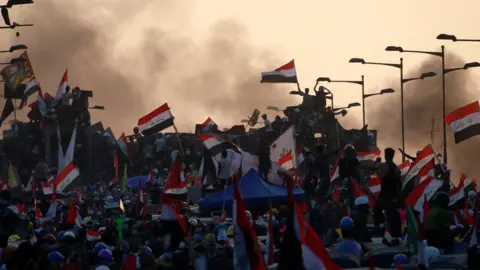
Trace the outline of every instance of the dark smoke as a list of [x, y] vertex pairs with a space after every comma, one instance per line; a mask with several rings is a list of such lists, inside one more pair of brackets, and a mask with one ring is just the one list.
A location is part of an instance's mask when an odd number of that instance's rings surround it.
[[[218, 124], [236, 124], [257, 108], [263, 111], [267, 105], [283, 107], [289, 104], [288, 91], [277, 89], [271, 85], [259, 84], [261, 71], [274, 68], [283, 62], [273, 58], [270, 53], [254, 47], [248, 44], [248, 35], [240, 23], [228, 20], [215, 23], [202, 43], [197, 44], [193, 39], [162, 26], [184, 21], [188, 12], [184, 10], [183, 16], [173, 19], [165, 15], [149, 19], [157, 26], [135, 28], [139, 37], [134, 37], [134, 49], [113, 52], [117, 46], [115, 33], [121, 33], [123, 27], [132, 26], [137, 15], [146, 9], [158, 8], [163, 15], [179, 11], [178, 4], [142, 0], [138, 1], [123, 1], [124, 5], [108, 5], [100, 6], [80, 4], [84, 1], [40, 1], [34, 5], [24, 6], [16, 17], [13, 9], [14, 21], [36, 24], [33, 29], [20, 29], [21, 37], [8, 39], [2, 44], [23, 43], [29, 46], [29, 54], [37, 77], [42, 85], [42, 89], [54, 95], [65, 68], [69, 67], [69, 80], [71, 85], [94, 91], [93, 105], [104, 105], [108, 111], [92, 113], [93, 118], [113, 127], [117, 136], [123, 131], [130, 132], [139, 118], [164, 102], [168, 102], [176, 119], [177, 126], [184, 131], [193, 130], [195, 123], [200, 123], [211, 115]], [[105, 9], [105, 17], [100, 16]]]
[[[443, 155], [442, 110], [442, 96], [441, 61], [438, 57], [432, 57], [421, 64], [417, 69], [407, 74], [405, 78], [417, 77], [424, 72], [433, 71], [437, 73], [437, 77], [406, 83], [404, 87], [405, 136], [406, 151], [413, 156], [416, 152], [426, 145], [432, 143], [432, 116], [435, 121], [433, 139], [433, 146], [437, 152]], [[377, 104], [368, 109], [368, 118], [372, 125], [379, 128], [379, 140], [382, 145], [398, 148], [401, 144], [400, 105], [400, 97], [399, 93], [383, 100], [384, 102]], [[480, 150], [478, 138], [472, 138], [459, 144], [454, 143], [451, 129], [447, 125], [448, 166], [452, 169], [452, 181], [456, 182], [460, 174], [464, 173], [473, 178], [480, 173], [480, 169], [477, 165], [477, 157]], [[446, 112], [448, 113], [479, 98], [472, 90], [473, 84], [468, 71], [456, 71], [446, 75]], [[466, 62], [457, 56], [448, 54], [446, 68], [462, 67]], [[390, 86], [399, 92], [399, 80], [391, 82]]]

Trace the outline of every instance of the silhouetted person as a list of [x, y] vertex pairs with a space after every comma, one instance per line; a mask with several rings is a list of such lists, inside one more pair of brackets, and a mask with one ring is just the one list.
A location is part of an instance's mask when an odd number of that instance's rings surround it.
[[315, 156], [315, 165], [316, 175], [320, 178], [318, 179], [319, 183], [320, 189], [325, 192], [328, 192], [330, 183], [330, 163], [329, 161], [332, 156], [337, 154], [338, 153], [338, 149], [335, 151], [331, 153], [325, 153], [325, 147], [322, 145], [318, 145], [317, 148], [317, 153]]
[[228, 154], [226, 150], [223, 150], [221, 154], [221, 158], [219, 161], [219, 168], [218, 179], [221, 185], [222, 186], [230, 184], [230, 180], [231, 170], [230, 171], [231, 165], [231, 161], [232, 160], [228, 159]]
[[262, 140], [259, 144], [258, 156], [259, 162], [258, 169], [259, 167], [259, 174], [262, 179], [266, 180], [268, 179], [268, 175], [272, 165], [271, 166], [270, 153], [270, 147], [268, 143], [266, 141]]
[[401, 205], [401, 201], [400, 197], [402, 185], [401, 178], [401, 173], [399, 169], [393, 160], [395, 155], [395, 150], [391, 148], [386, 148], [384, 152], [385, 154], [385, 163], [388, 167], [386, 174], [381, 176], [381, 190], [379, 195], [379, 199], [377, 203], [378, 207], [382, 208], [385, 212], [387, 224], [390, 226], [391, 232], [392, 237], [397, 238], [401, 238], [401, 225], [400, 216], [397, 210]]

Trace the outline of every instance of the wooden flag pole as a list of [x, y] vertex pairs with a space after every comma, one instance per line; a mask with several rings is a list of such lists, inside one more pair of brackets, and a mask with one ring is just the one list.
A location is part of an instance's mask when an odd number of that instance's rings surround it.
[[176, 136], [178, 140], [180, 148], [180, 153], [181, 151], [182, 156], [185, 156], [185, 153], [183, 149], [182, 142], [181, 142], [177, 127], [175, 126], [177, 125], [173, 124], [173, 127], [175, 131]]

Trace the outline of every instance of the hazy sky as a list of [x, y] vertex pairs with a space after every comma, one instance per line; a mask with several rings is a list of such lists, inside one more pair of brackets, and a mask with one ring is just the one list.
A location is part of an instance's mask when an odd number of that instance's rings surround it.
[[[180, 126], [184, 130], [193, 129], [193, 124], [202, 122], [208, 115], [221, 125], [227, 126], [238, 123], [240, 117], [258, 106], [297, 103], [300, 99], [287, 96], [294, 85], [275, 88], [259, 84], [260, 71], [273, 69], [295, 58], [301, 86], [312, 88], [317, 77], [326, 76], [336, 79], [356, 80], [365, 75], [367, 93], [374, 92], [392, 85], [392, 81], [399, 80], [399, 71], [394, 68], [348, 64], [351, 57], [361, 57], [368, 61], [399, 62], [400, 53], [383, 51], [387, 45], [396, 45], [408, 49], [439, 50], [442, 43], [434, 38], [440, 33], [450, 33], [462, 38], [480, 38], [478, 13], [480, 1], [465, 0], [455, 5], [449, 0], [426, 0], [382, 1], [378, 0], [346, 1], [304, 0], [300, 1], [272, 0], [253, 1], [197, 0], [71, 0], [67, 1], [39, 0], [35, 4], [12, 9], [12, 20], [27, 23], [33, 21], [36, 25], [34, 29], [22, 31], [18, 42], [30, 42], [31, 50], [35, 50], [34, 46], [40, 46], [50, 38], [39, 37], [32, 40], [28, 37], [43, 31], [51, 31], [50, 39], [63, 37], [58, 32], [67, 33], [72, 25], [58, 22], [52, 14], [56, 12], [71, 18], [82, 25], [85, 37], [95, 34], [94, 42], [103, 42], [101, 47], [82, 50], [81, 46], [67, 55], [79, 55], [85, 59], [92, 53], [101, 53], [108, 61], [108, 66], [138, 88], [139, 105], [125, 117], [116, 115], [114, 130], [118, 133], [136, 124], [138, 118], [166, 101], [170, 104]], [[216, 80], [214, 73], [232, 69], [232, 78], [222, 78], [225, 98], [237, 99], [239, 89], [230, 87], [228, 81], [251, 71], [256, 75], [243, 84], [250, 89], [253, 85], [260, 92], [271, 91], [271, 95], [254, 96], [256, 90], [243, 94], [256, 101], [254, 105], [244, 101], [242, 112], [226, 114], [224, 110], [216, 110], [199, 97], [207, 95], [209, 100], [222, 101], [218, 91], [198, 90], [194, 87], [187, 91], [183, 82], [205, 67], [209, 72], [191, 81], [201, 86], [203, 77], [209, 77], [209, 84]], [[89, 62], [74, 61], [69, 56], [54, 57], [58, 48], [53, 43], [39, 51], [33, 51], [31, 55], [34, 66], [45, 65], [43, 56], [48, 53], [48, 72], [39, 71], [39, 79], [53, 94], [65, 67], [69, 67], [71, 84], [91, 85], [81, 76], [86, 68], [95, 73], [97, 67]], [[453, 51], [467, 62], [480, 61], [480, 43], [456, 43], [445, 41], [447, 53]], [[327, 87], [334, 91], [337, 107], [360, 100], [360, 88], [355, 85], [333, 84]], [[419, 67], [427, 58], [421, 55], [404, 54], [406, 73]], [[342, 121], [350, 128], [360, 127], [361, 108], [354, 108]], [[158, 61], [158, 73], [152, 73], [143, 66], [134, 66], [146, 61]], [[376, 97], [392, 104], [392, 110], [398, 110], [399, 93], [387, 97]], [[472, 92], [478, 92], [475, 79], [480, 73], [480, 69], [466, 72], [470, 75]], [[111, 119], [111, 114], [101, 112], [93, 115], [99, 119]], [[5, 42], [5, 48], [16, 39], [12, 31], [10, 40]], [[222, 43], [229, 45], [228, 53], [222, 53]], [[367, 100], [367, 112], [375, 103]], [[455, 89], [448, 89], [447, 95], [455, 95]], [[77, 37], [70, 42], [82, 43], [82, 39]], [[219, 41], [212, 37], [212, 32], [221, 37]], [[53, 6], [57, 7], [55, 12], [48, 11]], [[103, 97], [98, 104], [109, 100]], [[213, 43], [216, 49], [207, 49]], [[118, 89], [117, 95], [122, 95], [122, 89]], [[151, 50], [161, 46], [159, 52]], [[423, 84], [420, 80], [411, 84]], [[218, 70], [214, 69], [218, 61]]]

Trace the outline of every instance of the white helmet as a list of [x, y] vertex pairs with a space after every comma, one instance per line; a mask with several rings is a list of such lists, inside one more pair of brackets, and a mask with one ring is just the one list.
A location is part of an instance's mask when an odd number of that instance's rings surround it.
[[357, 197], [355, 200], [355, 206], [365, 205], [369, 203], [368, 200], [369, 199], [365, 196], [359, 196], [361, 197]]
[[425, 251], [427, 262], [430, 263], [434, 262], [438, 260], [441, 254], [439, 250], [440, 249], [438, 249], [434, 247], [429, 246], [425, 248]]

